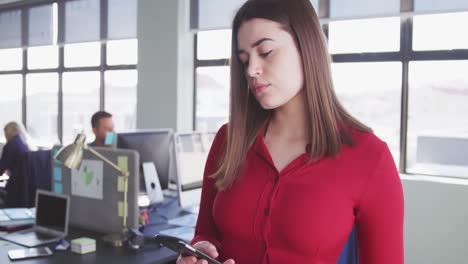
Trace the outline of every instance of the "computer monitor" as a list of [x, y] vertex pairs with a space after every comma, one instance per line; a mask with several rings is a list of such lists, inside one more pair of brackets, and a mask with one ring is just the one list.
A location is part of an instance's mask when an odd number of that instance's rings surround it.
[[215, 132], [192, 132], [190, 133], [179, 133], [174, 136], [175, 140], [175, 151], [177, 167], [177, 180], [179, 203], [181, 207], [191, 211], [196, 211], [198, 205], [200, 200], [205, 165], [210, 148], [216, 134]]
[[145, 184], [144, 179], [145, 179], [142, 168], [142, 164], [145, 162], [154, 162], [158, 176], [162, 189], [167, 189], [171, 178], [171, 166], [175, 166], [174, 164], [170, 164], [174, 162], [173, 153], [173, 129], [167, 129], [150, 130], [144, 131], [122, 133], [118, 133], [117, 140], [117, 148], [130, 149], [137, 151], [140, 157], [140, 190], [145, 192]]

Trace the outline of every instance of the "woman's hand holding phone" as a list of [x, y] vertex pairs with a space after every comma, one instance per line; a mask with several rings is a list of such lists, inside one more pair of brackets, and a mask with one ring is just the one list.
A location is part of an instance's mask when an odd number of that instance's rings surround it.
[[[215, 246], [209, 242], [207, 241], [200, 241], [193, 245], [193, 247], [207, 254], [213, 258], [215, 258], [219, 256], [219, 254]], [[176, 264], [208, 264], [208, 261], [203, 259], [197, 259], [196, 257], [192, 256], [180, 256], [177, 260]], [[235, 264], [234, 259], [230, 259], [226, 261], [225, 260], [224, 264]]]

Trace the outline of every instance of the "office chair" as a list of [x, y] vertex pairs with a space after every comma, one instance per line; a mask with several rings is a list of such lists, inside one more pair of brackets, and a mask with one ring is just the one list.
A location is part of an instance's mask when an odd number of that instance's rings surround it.
[[354, 226], [346, 243], [341, 253], [338, 261], [337, 264], [358, 264], [358, 244], [356, 227]]
[[35, 194], [37, 189], [50, 190], [51, 188], [51, 179], [52, 175], [51, 166], [51, 150], [42, 150], [40, 151], [32, 151], [24, 153], [21, 157], [16, 168], [12, 171], [12, 176], [8, 181], [6, 188], [5, 207], [33, 207], [35, 203]]

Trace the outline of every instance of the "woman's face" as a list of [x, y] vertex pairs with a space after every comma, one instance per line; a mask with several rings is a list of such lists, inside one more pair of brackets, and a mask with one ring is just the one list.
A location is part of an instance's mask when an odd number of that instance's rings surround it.
[[294, 40], [290, 33], [281, 28], [280, 24], [269, 20], [256, 18], [243, 23], [240, 27], [237, 38], [238, 42], [238, 57], [245, 67], [245, 76], [252, 92], [260, 104], [265, 109], [275, 109], [285, 104], [298, 94], [302, 89], [304, 85], [304, 79], [302, 61]]

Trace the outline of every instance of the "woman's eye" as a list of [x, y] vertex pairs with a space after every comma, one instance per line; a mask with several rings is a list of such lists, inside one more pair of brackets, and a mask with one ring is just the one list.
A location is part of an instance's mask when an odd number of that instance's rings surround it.
[[264, 58], [270, 55], [272, 51], [271, 49], [270, 51], [262, 53], [260, 53], [260, 56]]

